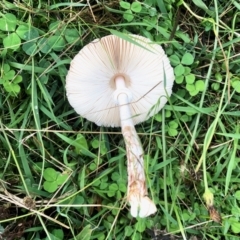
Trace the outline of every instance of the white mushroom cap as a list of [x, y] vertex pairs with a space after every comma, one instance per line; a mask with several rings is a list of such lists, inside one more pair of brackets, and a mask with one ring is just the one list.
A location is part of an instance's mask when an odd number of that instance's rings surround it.
[[173, 70], [168, 59], [160, 45], [152, 43], [149, 39], [135, 35], [126, 35], [134, 43], [127, 41], [114, 35], [110, 35], [99, 39], [97, 39], [85, 46], [73, 59], [66, 79], [66, 88], [68, 100], [77, 113], [98, 125], [117, 127], [121, 125], [121, 121], [119, 111], [116, 101], [114, 101], [114, 93], [116, 89], [115, 80], [115, 76], [123, 76], [125, 80], [125, 85], [131, 93], [132, 97], [130, 108], [134, 124], [142, 122], [149, 118], [161, 109], [167, 101], [167, 96], [171, 95], [174, 78]]

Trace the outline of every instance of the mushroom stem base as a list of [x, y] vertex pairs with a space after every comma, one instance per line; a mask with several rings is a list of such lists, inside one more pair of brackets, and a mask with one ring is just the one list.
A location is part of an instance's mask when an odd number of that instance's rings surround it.
[[134, 217], [146, 217], [154, 213], [158, 210], [152, 200], [148, 197], [144, 167], [143, 152], [140, 140], [137, 134], [134, 126], [125, 126], [121, 128], [125, 140], [127, 156], [128, 166], [128, 188], [127, 197], [129, 202], [131, 206], [131, 215]]

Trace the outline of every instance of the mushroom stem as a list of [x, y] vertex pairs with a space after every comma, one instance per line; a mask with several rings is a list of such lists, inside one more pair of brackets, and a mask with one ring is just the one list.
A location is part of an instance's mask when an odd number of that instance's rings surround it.
[[144, 168], [143, 151], [141, 143], [135, 129], [129, 105], [131, 101], [131, 92], [126, 88], [124, 78], [121, 76], [117, 76], [115, 80], [116, 85], [115, 98], [119, 106], [121, 122], [122, 134], [123, 134], [126, 146], [127, 159], [128, 179], [128, 185], [127, 198], [130, 204], [131, 208], [130, 212], [133, 217], [146, 217], [156, 212], [157, 210], [155, 205], [152, 200], [148, 196]]

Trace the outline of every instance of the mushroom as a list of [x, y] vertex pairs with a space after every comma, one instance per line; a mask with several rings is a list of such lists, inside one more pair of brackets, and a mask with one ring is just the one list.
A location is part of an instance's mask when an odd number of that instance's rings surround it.
[[68, 101], [78, 114], [100, 126], [121, 127], [126, 147], [128, 178], [128, 182], [127, 199], [131, 207], [130, 212], [133, 217], [146, 217], [155, 213], [157, 209], [154, 203], [148, 196], [144, 167], [143, 152], [140, 140], [133, 125], [143, 122], [152, 116], [162, 108], [171, 94], [174, 80], [174, 73], [169, 61], [161, 46], [152, 42], [148, 39], [137, 35], [126, 35], [124, 39], [111, 34], [100, 39], [97, 39], [85, 46], [73, 59], [66, 78], [66, 88]]

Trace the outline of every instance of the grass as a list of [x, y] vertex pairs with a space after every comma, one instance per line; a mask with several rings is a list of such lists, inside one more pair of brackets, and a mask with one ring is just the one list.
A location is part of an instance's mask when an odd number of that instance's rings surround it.
[[[213, 0], [206, 6], [202, 0], [188, 1], [157, 1], [149, 0], [130, 3], [115, 1], [88, 1], [84, 2], [60, 1], [49, 2], [42, 0], [37, 3], [33, 1], [17, 2], [4, 1], [0, 3], [0, 181], [0, 235], [2, 239], [101, 239], [221, 239], [234, 240], [239, 238], [240, 228], [239, 143], [240, 61], [239, 51], [240, 47], [239, 13], [240, 7], [238, 1]], [[156, 202], [158, 213], [145, 219], [135, 219], [130, 216], [126, 198], [127, 175], [126, 170], [125, 148], [120, 129], [99, 127], [77, 115], [67, 101], [65, 89], [65, 79], [71, 60], [81, 48], [94, 39], [110, 34], [123, 37], [123, 33], [140, 34], [162, 45], [170, 59], [175, 72], [176, 80], [172, 95], [164, 109], [146, 122], [136, 126], [145, 151], [145, 164], [150, 197]]]

